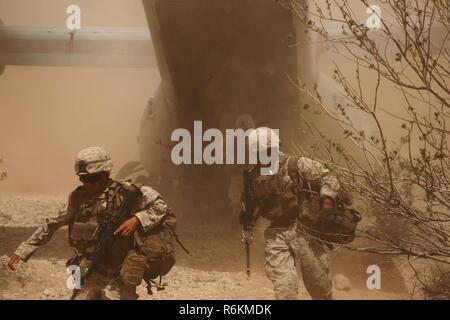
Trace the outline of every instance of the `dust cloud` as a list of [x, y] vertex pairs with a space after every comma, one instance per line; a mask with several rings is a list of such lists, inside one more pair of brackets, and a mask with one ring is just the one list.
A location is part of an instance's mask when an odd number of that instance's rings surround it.
[[[81, 148], [93, 145], [103, 145], [111, 154], [117, 171], [126, 162], [138, 159], [138, 144], [136, 139], [141, 116], [147, 102], [159, 83], [159, 72], [154, 69], [114, 69], [38, 67], [8, 67], [0, 77], [0, 155], [5, 159], [0, 168], [8, 171], [8, 179], [0, 183], [0, 190], [27, 192], [61, 192], [71, 190], [78, 182], [73, 172], [74, 157]], [[269, 299], [274, 297], [269, 280], [264, 276], [264, 243], [261, 226], [255, 236], [255, 244], [252, 248], [252, 261], [255, 274], [255, 282], [243, 282], [244, 258], [238, 230], [227, 230], [218, 223], [206, 227], [191, 220], [191, 224], [182, 222], [179, 234], [188, 248], [193, 248], [190, 256], [179, 253], [176, 267], [170, 275], [169, 290], [157, 294], [156, 298], [185, 299], [211, 298], [222, 299], [250, 298]], [[4, 289], [0, 294], [0, 299], [29, 298], [44, 298], [64, 299], [66, 295], [63, 279], [66, 273], [60, 273], [69, 249], [60, 245], [66, 240], [65, 232], [59, 231], [48, 248], [44, 248], [39, 255], [15, 275], [0, 274], [0, 283]], [[4, 211], [0, 225], [0, 242], [5, 243], [0, 250], [0, 263], [4, 263], [17, 244], [26, 239], [43, 217], [64, 199], [58, 196], [14, 196], [4, 194], [0, 200]], [[65, 9], [73, 1], [47, 0], [0, 0], [0, 17], [6, 25], [64, 28], [66, 15]], [[386, 283], [392, 286], [386, 292], [370, 292], [365, 286], [365, 268], [355, 272], [355, 265], [375, 264], [386, 257], [359, 255], [349, 252], [341, 253], [333, 270], [334, 274], [351, 270], [355, 291], [338, 293], [338, 298], [375, 298], [392, 299], [406, 296], [401, 275], [392, 261], [384, 265], [388, 277]], [[80, 0], [76, 2], [82, 9], [82, 26], [145, 27], [146, 23], [140, 0], [98, 0], [94, 1]], [[23, 274], [34, 281], [27, 281], [27, 286], [19, 292], [15, 291]], [[55, 281], [50, 282], [44, 277], [53, 273]], [[307, 298], [305, 291], [302, 298]]]
[[[138, 160], [138, 149], [137, 138], [140, 120], [148, 99], [152, 96], [159, 82], [159, 72], [155, 69], [127, 69], [8, 66], [0, 77], [0, 154], [4, 161], [0, 169], [8, 171], [8, 178], [0, 184], [0, 190], [27, 192], [63, 190], [70, 190], [78, 183], [73, 172], [74, 157], [80, 149], [93, 145], [102, 145], [110, 152], [115, 164], [116, 172], [125, 163], [132, 160]], [[45, 0], [34, 1], [0, 0], [0, 14], [4, 24], [10, 26], [20, 26], [65, 28], [66, 8], [73, 1]], [[119, 0], [107, 1], [77, 1], [82, 11], [82, 27], [146, 27], [145, 15], [140, 1]]]

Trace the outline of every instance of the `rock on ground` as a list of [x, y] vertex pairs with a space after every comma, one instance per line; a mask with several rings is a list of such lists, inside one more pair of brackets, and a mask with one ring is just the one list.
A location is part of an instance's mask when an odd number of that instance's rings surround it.
[[333, 285], [336, 290], [345, 291], [349, 291], [353, 288], [352, 287], [350, 280], [342, 274], [338, 273], [340, 274], [336, 274], [333, 278]]

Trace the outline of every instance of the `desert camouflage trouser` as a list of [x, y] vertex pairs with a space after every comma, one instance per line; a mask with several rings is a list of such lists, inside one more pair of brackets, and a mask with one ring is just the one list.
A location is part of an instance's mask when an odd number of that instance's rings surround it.
[[265, 268], [267, 276], [273, 282], [276, 299], [298, 299], [298, 279], [297, 268], [298, 266], [302, 275], [304, 284], [308, 292], [313, 299], [326, 299], [331, 298], [332, 290], [332, 284], [328, 266], [327, 256], [323, 247], [315, 239], [307, 239], [307, 236], [295, 228], [289, 229], [278, 229], [269, 227], [265, 231], [266, 246], [265, 249]]
[[85, 280], [75, 300], [135, 300], [139, 297], [136, 293], [136, 286], [132, 286], [124, 284], [120, 279], [120, 277], [108, 277], [100, 274], [94, 271], [89, 278]]

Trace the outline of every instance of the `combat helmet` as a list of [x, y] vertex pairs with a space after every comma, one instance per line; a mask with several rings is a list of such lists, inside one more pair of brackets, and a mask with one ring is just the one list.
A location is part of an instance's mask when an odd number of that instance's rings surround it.
[[80, 151], [77, 156], [75, 163], [75, 172], [78, 176], [89, 175], [101, 172], [112, 172], [113, 164], [109, 155], [106, 150], [102, 147], [95, 146], [97, 147], [89, 147]]

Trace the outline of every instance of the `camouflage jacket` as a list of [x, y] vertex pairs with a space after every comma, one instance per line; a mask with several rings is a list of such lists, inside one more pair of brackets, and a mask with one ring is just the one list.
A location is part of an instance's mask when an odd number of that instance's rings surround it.
[[[259, 170], [252, 170], [252, 189], [257, 202], [258, 214], [272, 221], [284, 216], [298, 216], [299, 212], [306, 208], [299, 208], [299, 202], [304, 202], [304, 199], [298, 199], [298, 195], [295, 191], [294, 183], [289, 175], [288, 168], [288, 162], [289, 156], [280, 152], [280, 162], [279, 171], [273, 175], [262, 175], [258, 174]], [[325, 197], [335, 198], [341, 190], [338, 179], [327, 169], [321, 163], [306, 157], [299, 157], [296, 166], [300, 176], [304, 179], [303, 184], [303, 189], [308, 185], [319, 186], [320, 190], [318, 190], [320, 198]]]
[[[75, 202], [76, 194], [80, 187], [70, 194], [68, 202], [58, 213], [56, 217], [46, 219], [44, 223], [24, 242], [16, 249], [15, 254], [19, 256], [26, 262], [38, 248], [46, 244], [57, 230], [64, 226], [73, 224], [79, 216], [90, 216], [95, 220], [102, 211], [106, 210], [112, 201], [120, 201], [124, 200], [114, 196], [114, 189], [118, 186], [130, 186], [130, 183], [110, 180], [106, 189], [99, 195], [94, 197], [82, 192]], [[138, 219], [144, 232], [151, 231], [162, 223], [169, 214], [168, 206], [157, 192], [147, 185], [140, 188], [142, 194], [138, 199], [136, 207], [132, 210], [132, 214]]]

